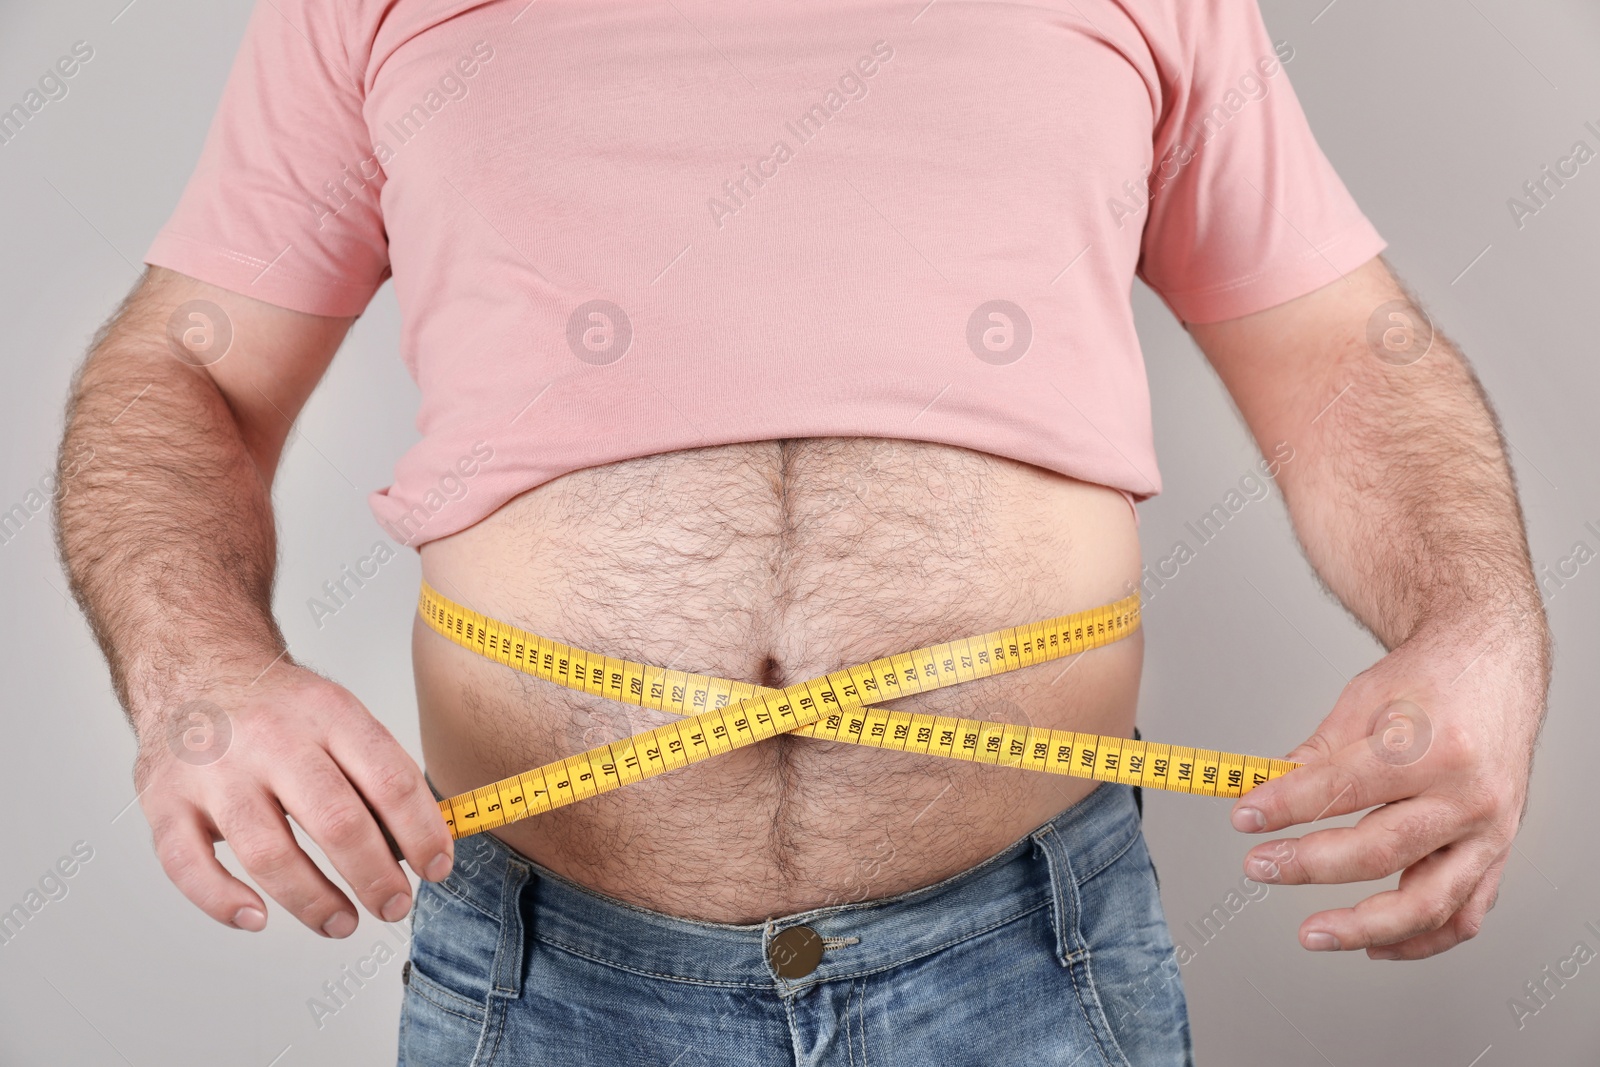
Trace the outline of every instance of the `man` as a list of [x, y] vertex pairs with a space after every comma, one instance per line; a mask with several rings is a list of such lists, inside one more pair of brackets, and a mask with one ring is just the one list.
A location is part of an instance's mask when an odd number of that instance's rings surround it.
[[[671, 718], [531, 680], [416, 625], [412, 649], [429, 779], [351, 693], [293, 661], [269, 609], [276, 547], [269, 487], [288, 432], [356, 315], [392, 275], [404, 318], [403, 355], [422, 389], [421, 437], [372, 506], [392, 538], [418, 548], [428, 584], [483, 615], [604, 655], [776, 686], [912, 648], [1101, 605], [1127, 594], [1142, 576], [1132, 503], [1159, 490], [1128, 288], [1137, 273], [1187, 325], [1269, 456], [1308, 557], [1329, 587], [1391, 651], [1352, 683], [1293, 759], [1308, 765], [1240, 800], [1234, 826], [1263, 833], [1375, 807], [1358, 825], [1256, 846], [1244, 863], [1251, 878], [1287, 884], [1401, 878], [1400, 887], [1305, 920], [1304, 947], [1422, 959], [1473, 936], [1491, 906], [1519, 819], [1548, 679], [1549, 645], [1504, 448], [1476, 378], [1377, 256], [1383, 245], [1317, 148], [1254, 6], [1239, 0], [1038, 5], [597, 5], [279, 1], [258, 6], [195, 178], [147, 257], [152, 269], [97, 339], [75, 386], [63, 456], [95, 452], [59, 506], [62, 552], [141, 741], [137, 780], [163, 869], [208, 916], [247, 931], [265, 926], [268, 897], [325, 937], [350, 935], [357, 908], [294, 842], [285, 815], [301, 825], [370, 914], [397, 922], [414, 902], [382, 827], [420, 876], [400, 1048], [405, 1063], [640, 1062], [784, 1063], [1188, 1063], [1190, 1040], [1175, 960], [1128, 788], [785, 736], [462, 842], [456, 853], [434, 801]], [[1142, 647], [1137, 634], [1077, 657], [902, 700], [906, 708], [1112, 735], [1132, 734]], [[191, 727], [228, 735], [219, 759], [173, 741]], [[217, 862], [224, 839], [260, 893]]]

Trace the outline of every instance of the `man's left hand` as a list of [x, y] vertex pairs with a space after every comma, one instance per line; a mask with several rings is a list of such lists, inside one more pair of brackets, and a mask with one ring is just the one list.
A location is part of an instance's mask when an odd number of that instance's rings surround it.
[[1485, 630], [1483, 624], [1421, 631], [1346, 685], [1331, 713], [1312, 736], [1285, 757], [1306, 765], [1255, 789], [1237, 801], [1231, 817], [1236, 830], [1268, 832], [1375, 807], [1354, 826], [1322, 830], [1257, 846], [1245, 858], [1245, 873], [1254, 880], [1276, 884], [1341, 883], [1377, 880], [1401, 871], [1398, 888], [1374, 894], [1351, 907], [1314, 913], [1300, 926], [1300, 942], [1310, 950], [1366, 949], [1372, 959], [1422, 959], [1474, 937], [1494, 901], [1524, 808], [1534, 744], [1542, 716], [1544, 682], [1536, 635], [1523, 632], [1526, 619]]

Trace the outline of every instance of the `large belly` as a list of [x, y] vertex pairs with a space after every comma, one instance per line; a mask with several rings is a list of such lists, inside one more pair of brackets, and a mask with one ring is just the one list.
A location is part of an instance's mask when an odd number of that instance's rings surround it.
[[[781, 686], [871, 658], [1107, 603], [1127, 594], [1141, 569], [1132, 511], [1119, 493], [1016, 462], [949, 446], [887, 439], [806, 439], [751, 443], [658, 455], [570, 474], [524, 494], [466, 531], [423, 546], [423, 574], [441, 593], [492, 617], [582, 648], [671, 668]], [[988, 857], [1086, 794], [1094, 782], [795, 737], [781, 737], [497, 830], [505, 843], [572, 880], [644, 907], [712, 921], [749, 922], [826, 905], [887, 896], [936, 881]], [[671, 716], [567, 690], [498, 665], [440, 637], [418, 621], [413, 642], [424, 753], [435, 786], [449, 795], [659, 724]], [[893, 702], [908, 710], [1127, 736], [1133, 724], [1143, 643], [1138, 635], [1086, 654]]]

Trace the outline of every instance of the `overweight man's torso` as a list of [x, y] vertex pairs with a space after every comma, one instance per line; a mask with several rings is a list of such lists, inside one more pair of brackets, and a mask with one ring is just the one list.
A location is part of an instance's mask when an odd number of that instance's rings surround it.
[[[470, 529], [422, 546], [423, 574], [440, 592], [485, 614], [585, 650], [778, 687], [879, 656], [1100, 605], [1125, 596], [1141, 567], [1133, 514], [1119, 492], [1014, 461], [950, 446], [904, 440], [821, 438], [739, 444], [656, 455], [572, 473], [519, 496]], [[801, 738], [781, 737], [494, 831], [507, 844], [556, 872], [603, 893], [652, 909], [718, 922], [751, 922], [821, 906], [888, 896], [937, 881], [989, 857], [1087, 793], [1094, 782]], [[435, 634], [418, 619], [413, 640], [424, 754], [433, 783], [447, 796], [658, 724], [672, 716], [563, 689], [479, 657]], [[1140, 633], [1077, 657], [895, 701], [904, 709], [1127, 736], [1133, 727], [1142, 648]]]

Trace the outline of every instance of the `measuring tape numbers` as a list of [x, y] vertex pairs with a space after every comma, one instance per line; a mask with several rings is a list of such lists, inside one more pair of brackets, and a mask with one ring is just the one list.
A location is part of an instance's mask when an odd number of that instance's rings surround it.
[[1102, 735], [884, 709], [880, 703], [1073, 655], [1127, 637], [1141, 624], [1138, 593], [1097, 608], [876, 659], [780, 689], [658, 667], [574, 648], [485, 616], [444, 597], [424, 581], [418, 611], [432, 630], [496, 662], [571, 689], [685, 717], [440, 801], [440, 811], [457, 839], [563, 806], [770, 738], [781, 733], [1207, 796], [1236, 797], [1300, 765], [1289, 761]]

